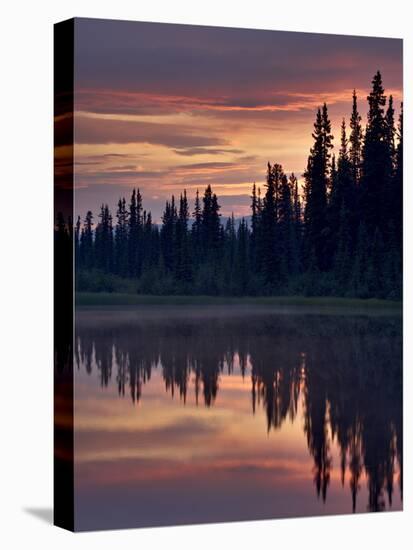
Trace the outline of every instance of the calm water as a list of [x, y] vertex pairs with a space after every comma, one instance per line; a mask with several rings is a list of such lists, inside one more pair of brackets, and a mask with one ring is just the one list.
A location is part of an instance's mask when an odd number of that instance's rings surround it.
[[315, 314], [301, 308], [278, 309], [210, 306], [177, 307], [148, 306], [139, 308], [79, 309], [76, 320], [75, 409], [75, 445], [76, 523], [78, 529], [111, 528], [288, 517], [402, 509], [402, 408], [401, 317], [384, 314], [364, 315]]

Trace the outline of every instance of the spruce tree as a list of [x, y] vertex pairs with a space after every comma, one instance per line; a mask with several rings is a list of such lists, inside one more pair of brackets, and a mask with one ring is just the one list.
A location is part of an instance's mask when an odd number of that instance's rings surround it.
[[290, 186], [293, 199], [293, 213], [294, 221], [296, 225], [299, 231], [302, 220], [302, 209], [301, 200], [298, 187], [298, 180], [294, 173], [291, 173], [289, 179]]
[[129, 206], [128, 238], [128, 260], [129, 276], [134, 278], [137, 274], [137, 257], [138, 235], [138, 219], [137, 202], [136, 191], [137, 190], [133, 189]]
[[255, 264], [257, 260], [257, 239], [259, 219], [258, 203], [257, 190], [255, 182], [254, 182], [252, 190], [251, 201], [251, 209], [252, 213], [251, 218], [251, 228], [250, 251], [250, 255], [252, 263]]
[[389, 159], [389, 176], [386, 183], [385, 194], [385, 199], [387, 206], [387, 216], [388, 222], [386, 227], [382, 229], [385, 233], [386, 238], [391, 238], [395, 228], [395, 211], [395, 186], [396, 154], [396, 131], [394, 117], [393, 97], [390, 94], [385, 117], [385, 140], [387, 152]]
[[250, 248], [250, 261], [252, 266], [254, 266], [254, 270], [257, 274], [262, 272], [263, 249], [262, 226], [262, 208], [261, 191], [254, 182], [251, 198], [251, 212], [252, 210], [251, 223]]
[[297, 272], [298, 261], [294, 229], [294, 219], [293, 206], [291, 192], [291, 188], [286, 175], [283, 175], [281, 181], [278, 205], [278, 229], [277, 233], [278, 239], [278, 247], [280, 262], [280, 278], [285, 284], [288, 280], [288, 277]]
[[395, 140], [396, 133], [394, 116], [393, 98], [391, 94], [389, 97], [388, 104], [385, 117], [385, 138], [391, 159], [392, 169], [393, 170], [395, 162], [395, 155], [396, 151]]
[[80, 216], [78, 216], [75, 228], [74, 240], [75, 256], [75, 267], [78, 271], [81, 266], [80, 244], [81, 232], [81, 220]]
[[81, 236], [80, 248], [81, 250], [82, 263], [86, 269], [94, 268], [94, 256], [93, 225], [93, 213], [89, 210], [86, 215], [84, 222], [83, 230]]
[[116, 214], [117, 222], [115, 233], [115, 272], [121, 276], [125, 277], [128, 273], [128, 212], [126, 206], [126, 202], [125, 198], [120, 198], [118, 202], [118, 206]]
[[318, 109], [313, 134], [314, 144], [310, 152], [305, 177], [305, 248], [307, 265], [313, 264], [320, 270], [324, 270], [328, 267], [327, 240], [328, 233], [327, 224], [327, 191], [329, 183], [330, 153], [333, 137], [331, 133], [331, 125], [326, 104], [324, 104], [322, 110]]
[[277, 195], [276, 197], [277, 185], [274, 176], [274, 171], [270, 163], [267, 164], [267, 178], [265, 186], [266, 191], [263, 200], [261, 215], [261, 223], [262, 253], [261, 258], [264, 280], [270, 289], [274, 286], [278, 278], [277, 275], [278, 269], [276, 247], [277, 203]]
[[176, 273], [177, 279], [187, 284], [191, 279], [191, 263], [188, 231], [189, 211], [186, 190], [184, 192], [180, 197], [178, 218], [176, 224]]
[[136, 254], [136, 274], [139, 279], [142, 272], [143, 257], [142, 252], [143, 248], [142, 246], [143, 224], [143, 218], [142, 213], [143, 211], [142, 198], [139, 187], [136, 194], [136, 202], [137, 224], [137, 231]]
[[353, 180], [355, 185], [359, 185], [361, 176], [362, 157], [363, 135], [361, 121], [361, 117], [358, 111], [356, 90], [353, 90], [353, 96], [352, 111], [350, 121], [350, 128], [351, 130], [349, 140], [350, 145], [349, 156], [350, 164], [351, 162]]
[[364, 144], [361, 189], [361, 213], [367, 229], [372, 239], [378, 229], [381, 236], [385, 235], [387, 228], [388, 199], [387, 186], [391, 173], [391, 153], [389, 145], [386, 139], [387, 133], [387, 126], [384, 114], [384, 108], [386, 101], [380, 72], [378, 70], [372, 81], [372, 89], [368, 97], [369, 109]]
[[395, 164], [394, 175], [392, 185], [391, 217], [400, 253], [402, 253], [403, 221], [403, 104], [401, 104], [401, 110], [399, 118], [399, 122], [397, 132], [397, 143], [395, 157]]
[[199, 266], [202, 256], [202, 243], [201, 234], [202, 216], [202, 212], [201, 203], [199, 195], [199, 190], [197, 189], [196, 193], [194, 209], [193, 214], [192, 212], [193, 221], [191, 229], [192, 255], [195, 267]]
[[113, 236], [112, 217], [110, 213], [108, 205], [101, 205], [101, 211], [99, 215], [100, 221], [96, 228], [95, 235], [95, 264], [97, 268], [107, 273], [112, 272], [113, 262]]
[[201, 235], [204, 248], [205, 256], [208, 261], [213, 263], [218, 261], [218, 253], [221, 242], [220, 217], [219, 211], [220, 207], [216, 194], [212, 192], [212, 187], [208, 185], [204, 193], [203, 200], [203, 205], [201, 223]]

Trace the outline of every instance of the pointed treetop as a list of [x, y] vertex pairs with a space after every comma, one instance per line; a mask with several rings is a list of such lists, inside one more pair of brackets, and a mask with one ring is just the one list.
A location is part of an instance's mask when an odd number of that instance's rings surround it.
[[368, 119], [369, 129], [378, 134], [383, 128], [383, 115], [384, 111], [383, 108], [386, 102], [386, 97], [384, 93], [380, 71], [377, 71], [372, 81], [372, 89], [367, 98], [369, 105]]

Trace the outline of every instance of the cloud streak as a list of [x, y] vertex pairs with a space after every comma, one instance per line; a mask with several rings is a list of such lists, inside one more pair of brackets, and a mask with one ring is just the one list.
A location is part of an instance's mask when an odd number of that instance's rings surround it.
[[[138, 185], [158, 221], [167, 196], [173, 193], [177, 196], [185, 187], [192, 193], [210, 183], [225, 200], [225, 211], [245, 214], [252, 182], [263, 185], [267, 161], [278, 162], [301, 177], [312, 140], [311, 136], [316, 108], [325, 101], [328, 105], [337, 145], [342, 117], [350, 118], [352, 89], [357, 89], [360, 109], [365, 123], [370, 80], [378, 68], [382, 72], [387, 93], [394, 96], [397, 113], [402, 96], [402, 40], [270, 31], [265, 31], [78, 19], [76, 23], [75, 89], [75, 185], [82, 192], [77, 194], [77, 208], [81, 214], [113, 198], [116, 189], [129, 191]], [[64, 128], [71, 122], [62, 116], [58, 123]], [[62, 131], [61, 148], [68, 145], [64, 138], [69, 132]]]
[[217, 145], [225, 145], [228, 141], [217, 136], [210, 136], [198, 135], [188, 127], [169, 124], [160, 124], [148, 122], [99, 118], [90, 117], [84, 114], [80, 113], [76, 115], [75, 124], [75, 143], [80, 144], [107, 144], [118, 143], [122, 144], [133, 143], [148, 143], [170, 147], [183, 147]]

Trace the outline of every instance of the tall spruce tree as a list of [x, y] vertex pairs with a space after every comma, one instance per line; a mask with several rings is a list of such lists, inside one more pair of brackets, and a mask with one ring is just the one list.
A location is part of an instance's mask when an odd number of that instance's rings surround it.
[[392, 190], [391, 216], [399, 250], [402, 252], [403, 220], [403, 104], [402, 102], [397, 133], [397, 143], [395, 157], [395, 165]]
[[75, 259], [75, 267], [78, 271], [81, 266], [80, 244], [81, 234], [81, 219], [78, 215], [75, 227], [74, 239]]
[[251, 260], [254, 264], [257, 260], [257, 247], [258, 243], [257, 236], [258, 232], [259, 216], [258, 206], [257, 187], [254, 181], [251, 197], [251, 229], [250, 250], [250, 254]]
[[82, 232], [81, 234], [80, 251], [83, 266], [87, 269], [94, 268], [94, 250], [93, 227], [93, 213], [89, 210], [86, 215]]
[[203, 253], [202, 248], [202, 237], [201, 233], [202, 219], [202, 212], [201, 201], [199, 195], [199, 191], [197, 188], [195, 200], [194, 209], [192, 214], [193, 220], [191, 231], [192, 253], [193, 260], [195, 266], [198, 266], [202, 258]]
[[290, 185], [287, 177], [284, 173], [281, 180], [278, 205], [278, 247], [280, 259], [280, 279], [285, 283], [291, 274], [296, 274], [298, 269], [298, 252], [295, 239], [293, 205]]
[[390, 181], [388, 190], [389, 204], [388, 239], [387, 240], [385, 264], [384, 269], [387, 286], [387, 296], [394, 299], [401, 299], [402, 295], [403, 243], [403, 105], [402, 103], [396, 135], [397, 141], [395, 147], [393, 176]]
[[262, 251], [261, 258], [264, 280], [270, 290], [276, 283], [278, 279], [278, 259], [276, 249], [277, 215], [277, 188], [278, 182], [275, 181], [275, 172], [269, 162], [267, 168], [267, 177], [261, 213], [261, 223]]
[[149, 271], [158, 265], [158, 257], [159, 253], [157, 239], [157, 228], [153, 225], [151, 212], [148, 212], [145, 219], [144, 223], [143, 232], [143, 270]]
[[293, 199], [293, 215], [294, 221], [297, 225], [297, 229], [299, 229], [302, 221], [302, 208], [301, 199], [298, 186], [298, 180], [294, 173], [291, 173], [289, 179], [290, 186]]
[[178, 218], [176, 224], [176, 273], [177, 279], [187, 284], [191, 279], [191, 266], [190, 249], [188, 232], [189, 210], [186, 189], [180, 197]]
[[361, 176], [362, 158], [363, 134], [361, 122], [361, 117], [358, 110], [356, 90], [353, 90], [352, 105], [352, 111], [350, 121], [350, 130], [349, 144], [350, 142], [349, 159], [351, 164], [353, 180], [356, 186], [360, 183]]
[[212, 188], [209, 184], [206, 189], [202, 200], [203, 204], [201, 223], [201, 234], [205, 257], [209, 262], [213, 263], [219, 260], [219, 255], [218, 255], [221, 243], [221, 237], [220, 216], [219, 212], [220, 208], [216, 194], [212, 192]]
[[298, 263], [298, 270], [302, 268], [301, 264], [303, 228], [302, 207], [301, 195], [300, 195], [298, 185], [298, 180], [293, 172], [292, 174], [291, 172], [289, 180], [292, 195], [293, 199], [293, 212], [294, 232], [294, 236], [296, 244]]
[[121, 276], [125, 277], [128, 273], [128, 212], [126, 206], [126, 202], [125, 198], [120, 198], [118, 202], [118, 206], [116, 214], [117, 222], [115, 230], [115, 272]]
[[391, 159], [392, 169], [394, 168], [395, 162], [395, 156], [396, 150], [395, 141], [396, 133], [394, 115], [395, 113], [393, 103], [393, 97], [391, 94], [389, 97], [388, 104], [385, 116], [385, 138], [389, 151]]
[[101, 211], [99, 215], [100, 221], [96, 228], [95, 235], [95, 264], [97, 268], [105, 272], [110, 273], [113, 267], [113, 236], [112, 217], [110, 213], [108, 205], [101, 205]]
[[384, 114], [384, 109], [386, 102], [380, 71], [377, 71], [372, 81], [372, 89], [367, 98], [369, 106], [364, 144], [361, 189], [361, 212], [367, 230], [371, 238], [376, 235], [376, 229], [380, 229], [380, 235], [385, 235], [387, 228], [387, 212], [388, 206], [387, 185], [392, 172], [391, 153], [387, 138], [387, 126]]
[[137, 257], [138, 235], [139, 230], [138, 227], [138, 221], [137, 202], [136, 191], [137, 190], [133, 189], [129, 206], [128, 240], [128, 252], [129, 274], [131, 277], [135, 277], [137, 274]]
[[250, 253], [250, 261], [252, 266], [254, 266], [254, 270], [257, 274], [262, 273], [263, 247], [262, 220], [262, 206], [261, 191], [254, 182], [251, 198], [251, 209], [252, 213], [251, 220]]
[[305, 174], [305, 249], [307, 266], [314, 265], [320, 270], [325, 270], [329, 262], [327, 251], [327, 240], [328, 236], [327, 221], [327, 192], [329, 181], [329, 173], [332, 142], [331, 126], [325, 102], [322, 109], [318, 109], [313, 134], [314, 144], [311, 150]]

